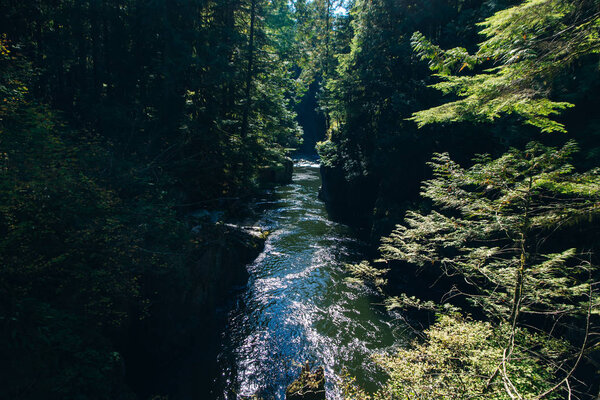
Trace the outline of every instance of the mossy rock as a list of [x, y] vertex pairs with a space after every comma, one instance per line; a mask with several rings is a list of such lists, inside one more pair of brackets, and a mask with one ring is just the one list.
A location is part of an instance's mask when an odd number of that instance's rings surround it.
[[293, 161], [289, 157], [285, 157], [259, 168], [258, 173], [258, 181], [263, 186], [282, 184], [286, 184], [292, 182], [293, 168]]
[[308, 362], [302, 369], [301, 373], [298, 379], [297, 379], [289, 385], [286, 391], [286, 400], [326, 400], [325, 389], [325, 380], [323, 368], [319, 366], [312, 373], [308, 364]]

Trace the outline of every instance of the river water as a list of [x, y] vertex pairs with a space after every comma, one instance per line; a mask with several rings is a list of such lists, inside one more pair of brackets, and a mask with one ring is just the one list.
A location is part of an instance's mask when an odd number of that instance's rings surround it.
[[344, 369], [357, 378], [359, 383], [372, 390], [383, 377], [382, 372], [372, 362], [371, 355], [377, 352], [391, 351], [393, 346], [402, 345], [404, 335], [402, 325], [379, 305], [373, 304], [380, 300], [368, 288], [348, 282], [344, 263], [359, 262], [364, 256], [366, 247], [348, 227], [329, 220], [324, 205], [317, 197], [320, 181], [318, 164], [306, 161], [297, 161], [292, 184], [278, 187], [255, 205], [263, 216], [257, 224], [270, 232], [263, 253], [248, 267], [251, 276], [247, 286], [232, 302], [218, 352], [218, 368], [220, 375], [213, 383], [213, 397], [220, 399], [237, 399], [257, 394], [265, 399], [283, 399], [286, 387], [298, 376], [301, 365], [307, 361], [313, 365], [322, 365], [325, 369], [328, 399], [335, 400], [342, 398], [337, 380]]

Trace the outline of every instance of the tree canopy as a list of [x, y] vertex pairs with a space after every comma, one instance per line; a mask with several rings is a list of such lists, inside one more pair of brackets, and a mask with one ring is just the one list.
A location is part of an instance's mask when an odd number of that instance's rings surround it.
[[[429, 61], [429, 66], [443, 81], [432, 86], [445, 94], [452, 93], [461, 98], [436, 107], [414, 113], [412, 118], [420, 126], [433, 122], [494, 120], [503, 114], [516, 114], [522, 117], [525, 123], [536, 126], [543, 132], [565, 132], [565, 125], [551, 118], [574, 104], [568, 102], [553, 100], [557, 76], [585, 57], [600, 52], [600, 5], [597, 1], [581, 0], [573, 1], [531, 0], [498, 12], [479, 23], [480, 33], [486, 39], [479, 43], [477, 52], [472, 55], [462, 46], [445, 51], [434, 45], [419, 32], [415, 32], [412, 37], [412, 46], [420, 57]], [[470, 75], [459, 74], [474, 69], [478, 72]]]

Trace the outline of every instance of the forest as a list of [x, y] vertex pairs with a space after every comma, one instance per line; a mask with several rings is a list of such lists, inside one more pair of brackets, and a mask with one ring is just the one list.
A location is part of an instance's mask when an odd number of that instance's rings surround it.
[[[216, 355], [231, 324], [222, 322], [237, 292], [262, 281], [251, 268], [277, 241], [277, 229], [256, 223], [266, 212], [255, 205], [294, 188], [307, 168], [297, 160], [318, 159], [321, 186], [318, 195], [328, 216], [323, 226], [347, 226], [364, 247], [357, 260], [334, 262], [346, 275], [327, 274], [323, 282], [342, 280], [368, 301], [371, 314], [409, 332], [369, 355], [345, 372], [343, 356], [325, 369], [326, 391], [287, 393], [288, 400], [539, 399], [599, 399], [600, 389], [600, 0], [0, 0], [0, 399], [281, 399], [292, 378], [270, 391], [258, 385], [216, 388], [223, 357]], [[183, 378], [173, 366], [190, 354], [203, 354], [199, 369]], [[288, 369], [297, 375], [298, 365], [324, 363], [327, 356], [317, 349], [310, 360], [297, 354]], [[332, 311], [321, 325], [336, 324], [332, 337], [352, 324]], [[197, 388], [192, 396], [174, 383], [191, 374]], [[386, 335], [372, 330], [359, 339], [378, 343]], [[316, 263], [301, 253], [302, 263]], [[245, 376], [240, 362], [235, 373]], [[312, 210], [299, 210], [308, 219]]]

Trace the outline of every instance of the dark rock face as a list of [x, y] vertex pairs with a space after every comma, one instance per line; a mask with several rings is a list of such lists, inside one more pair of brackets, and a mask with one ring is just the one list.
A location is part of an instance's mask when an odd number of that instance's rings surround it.
[[301, 373], [298, 379], [291, 383], [286, 390], [286, 400], [326, 400], [324, 369], [321, 367], [317, 367], [312, 373], [308, 364], [308, 362], [302, 369]]
[[339, 167], [329, 167], [321, 165], [320, 169], [322, 180], [322, 184], [319, 194], [319, 198], [325, 202], [329, 213], [332, 219], [346, 223], [349, 225], [361, 228], [369, 228], [372, 221], [374, 205], [377, 198], [379, 182], [375, 177], [368, 176], [358, 177], [349, 182], [346, 178], [343, 169]]
[[209, 233], [210, 237], [206, 247], [200, 251], [196, 262], [191, 267], [189, 273], [189, 280], [185, 290], [182, 294], [182, 302], [189, 308], [212, 308], [222, 301], [232, 287], [246, 285], [249, 275], [245, 266], [253, 261], [263, 249], [265, 238], [260, 230], [252, 228], [240, 227], [228, 224], [223, 224]]
[[152, 386], [158, 382], [162, 382], [182, 357], [193, 348], [203, 347], [210, 349], [213, 345], [214, 321], [217, 307], [225, 301], [235, 287], [245, 285], [249, 276], [246, 266], [258, 256], [264, 247], [265, 236], [260, 230], [219, 223], [194, 227], [195, 238], [198, 242], [197, 250], [188, 255], [189, 266], [178, 273], [156, 271], [150, 276], [145, 277], [147, 290], [154, 294], [149, 305], [149, 316], [141, 318], [129, 329], [128, 351], [125, 357], [128, 380], [141, 397], [160, 392], [165, 393], [164, 388]]

